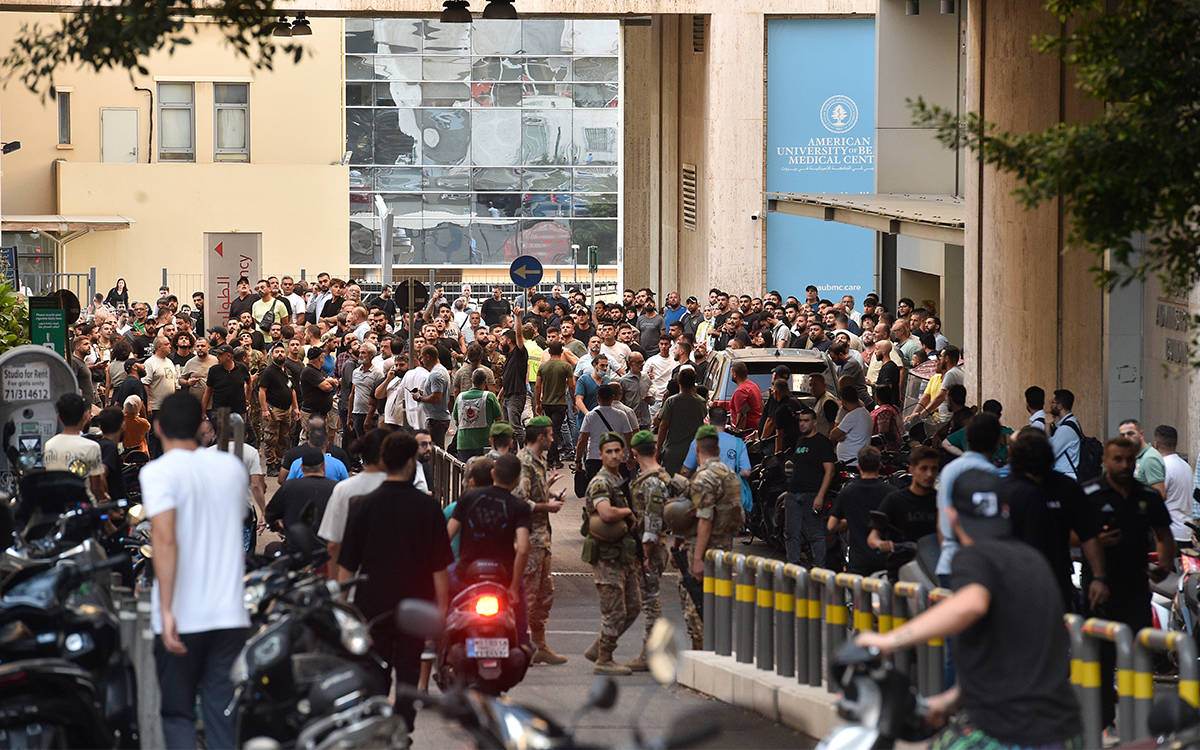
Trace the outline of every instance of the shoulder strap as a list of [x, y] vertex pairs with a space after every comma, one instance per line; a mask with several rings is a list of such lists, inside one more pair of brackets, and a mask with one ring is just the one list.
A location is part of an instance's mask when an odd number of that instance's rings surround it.
[[599, 406], [598, 406], [595, 411], [597, 415], [601, 420], [605, 426], [607, 430], [611, 432], [614, 431], [607, 419], [605, 417]]

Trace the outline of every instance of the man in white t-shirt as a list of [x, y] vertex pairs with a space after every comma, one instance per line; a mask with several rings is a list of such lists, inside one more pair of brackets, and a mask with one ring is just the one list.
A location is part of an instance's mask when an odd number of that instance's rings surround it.
[[1159, 425], [1154, 432], [1154, 447], [1162, 455], [1165, 471], [1164, 487], [1165, 491], [1165, 504], [1171, 520], [1170, 526], [1173, 537], [1178, 545], [1191, 546], [1192, 531], [1184, 522], [1192, 521], [1192, 499], [1193, 479], [1191, 470], [1188, 464], [1176, 451], [1178, 439], [1178, 432], [1174, 427], [1167, 425]]
[[632, 351], [628, 345], [616, 340], [616, 327], [611, 323], [605, 323], [600, 328], [599, 332], [603, 342], [600, 349], [608, 358], [612, 372], [618, 376], [626, 371], [628, 359]]
[[386, 469], [380, 459], [380, 450], [383, 440], [389, 432], [383, 429], [375, 429], [366, 433], [359, 443], [364, 466], [362, 472], [337, 483], [327, 503], [318, 533], [321, 539], [326, 540], [331, 566], [336, 566], [352, 501], [378, 488], [386, 480]]
[[68, 393], [59, 397], [55, 405], [58, 416], [63, 426], [61, 432], [48, 440], [43, 448], [43, 463], [47, 471], [68, 471], [88, 477], [87, 490], [89, 497], [96, 502], [108, 501], [106, 474], [99, 443], [81, 435], [90, 420], [90, 403], [77, 393]]
[[403, 393], [405, 412], [408, 426], [417, 429], [424, 427], [425, 417], [421, 402], [417, 400], [417, 396], [424, 391], [430, 372], [427, 368], [422, 365], [418, 359], [417, 364], [405, 373], [400, 386]]
[[243, 602], [244, 554], [242, 548], [243, 505], [248, 483], [243, 465], [225, 452], [198, 450], [197, 434], [204, 417], [199, 400], [185, 391], [168, 396], [154, 416], [155, 429], [163, 446], [164, 455], [146, 465], [139, 474], [144, 506], [151, 523], [155, 576], [151, 606], [151, 628], [156, 635], [155, 654], [165, 747], [196, 747], [196, 699], [200, 699], [207, 747], [235, 747], [234, 716], [224, 714], [234, 692], [229, 670], [246, 640], [249, 621]]
[[144, 363], [146, 374], [141, 380], [146, 386], [148, 400], [146, 404], [152, 416], [166, 397], [177, 391], [178, 371], [174, 363], [168, 358], [171, 352], [170, 341], [164, 336], [157, 336], [154, 341], [154, 349], [153, 356], [148, 357]]
[[280, 293], [281, 298], [286, 300], [290, 306], [292, 325], [297, 326], [309, 322], [304, 318], [306, 305], [304, 298], [295, 292], [295, 282], [291, 276], [285, 276], [280, 279]]
[[870, 415], [861, 403], [857, 390], [851, 386], [840, 391], [843, 415], [841, 420], [832, 428], [828, 437], [836, 446], [835, 450], [838, 460], [849, 465], [857, 465], [859, 451], [869, 443], [872, 431], [872, 420]]

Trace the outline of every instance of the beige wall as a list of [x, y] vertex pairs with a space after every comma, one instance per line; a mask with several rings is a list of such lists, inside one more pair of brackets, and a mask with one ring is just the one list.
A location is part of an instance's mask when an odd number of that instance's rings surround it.
[[134, 217], [137, 222], [129, 231], [94, 233], [67, 244], [65, 253], [69, 271], [97, 267], [97, 287], [105, 292], [119, 275], [126, 278], [134, 299], [151, 296], [161, 282], [161, 269], [166, 266], [171, 274], [202, 274], [203, 236], [204, 232], [262, 232], [262, 267], [269, 273], [298, 275], [303, 267], [311, 279], [319, 269], [339, 275], [347, 270], [348, 174], [344, 167], [325, 165], [247, 165], [207, 164], [155, 165], [66, 163], [61, 166], [60, 190], [63, 212], [74, 214], [122, 214]]

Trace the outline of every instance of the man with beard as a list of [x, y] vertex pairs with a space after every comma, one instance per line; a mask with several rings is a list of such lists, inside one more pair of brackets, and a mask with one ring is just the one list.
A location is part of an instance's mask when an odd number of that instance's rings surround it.
[[272, 347], [270, 354], [271, 362], [260, 374], [258, 381], [258, 393], [263, 421], [262, 455], [268, 476], [276, 476], [279, 472], [283, 455], [289, 447], [293, 421], [300, 418], [295, 386], [290, 373], [285, 364], [287, 348], [280, 342]]
[[514, 426], [514, 438], [518, 444], [524, 442], [524, 431], [522, 417], [527, 395], [528, 352], [520, 323], [522, 311], [517, 305], [513, 310], [512, 327], [502, 332], [501, 347], [506, 359], [502, 379], [502, 403], [504, 420]]

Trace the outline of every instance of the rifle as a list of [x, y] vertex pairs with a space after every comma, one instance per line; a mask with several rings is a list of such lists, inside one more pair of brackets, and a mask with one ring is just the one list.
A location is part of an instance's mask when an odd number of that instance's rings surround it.
[[690, 564], [683, 547], [674, 547], [671, 551], [671, 556], [676, 568], [680, 571], [682, 585], [692, 600], [699, 617], [703, 618], [703, 592], [701, 582], [695, 578], [690, 569]]

